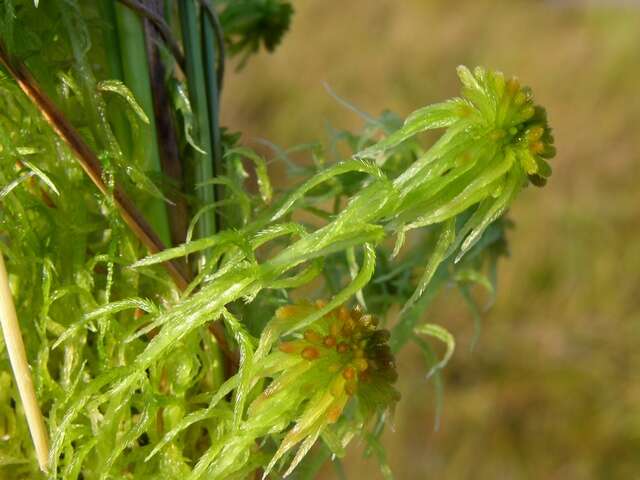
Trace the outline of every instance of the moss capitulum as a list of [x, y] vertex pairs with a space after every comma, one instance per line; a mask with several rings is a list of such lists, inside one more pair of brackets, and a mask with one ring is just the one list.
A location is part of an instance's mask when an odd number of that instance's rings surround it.
[[[388, 344], [390, 336], [389, 331], [384, 329], [377, 329], [378, 321], [373, 316], [365, 314], [357, 307], [352, 309], [343, 306], [328, 314], [315, 325], [305, 330], [301, 339], [279, 343], [279, 350], [288, 354], [300, 355], [303, 360], [311, 362], [321, 359], [328, 359], [330, 371], [340, 374], [344, 380], [340, 386], [350, 396], [356, 393], [359, 382], [371, 382], [374, 377], [383, 379], [387, 382], [393, 383], [397, 377], [394, 358]], [[284, 307], [279, 312], [280, 316], [293, 314], [291, 307]], [[320, 308], [326, 304], [319, 300], [314, 306]]]

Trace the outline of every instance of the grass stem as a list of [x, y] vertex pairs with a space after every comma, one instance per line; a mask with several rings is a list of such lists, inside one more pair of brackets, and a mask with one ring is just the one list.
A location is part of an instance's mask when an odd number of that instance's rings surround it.
[[[182, 0], [178, 2], [185, 54], [186, 74], [191, 105], [196, 122], [194, 136], [198, 145], [204, 150], [204, 154], [191, 149], [193, 181], [197, 198], [199, 203], [198, 207], [212, 204], [215, 200], [214, 189], [213, 185], [201, 185], [213, 178], [213, 169], [214, 161], [207, 96], [205, 72], [203, 65], [202, 39], [199, 18], [199, 13], [194, 0]], [[196, 238], [202, 238], [216, 234], [215, 215], [212, 211], [202, 215], [196, 230]], [[198, 264], [203, 265], [206, 260], [207, 251], [201, 259]]]
[[[212, 142], [213, 170], [214, 176], [219, 176], [224, 174], [219, 117], [219, 98], [220, 80], [219, 73], [221, 64], [219, 60], [222, 56], [222, 49], [219, 48], [216, 34], [216, 30], [211, 16], [202, 14], [201, 16], [202, 26], [204, 67], [205, 79], [206, 83], [207, 105], [209, 120], [210, 137]], [[219, 203], [222, 199], [223, 188], [221, 184], [214, 188], [215, 198]], [[216, 220], [217, 227], [221, 230], [221, 216], [218, 209]]]
[[[115, 9], [124, 81], [145, 112], [150, 124], [140, 129], [133, 146], [133, 158], [138, 159], [140, 167], [145, 171], [161, 174], [161, 166], [153, 104], [146, 50], [145, 39], [142, 22], [135, 12], [121, 4], [116, 4]], [[151, 198], [141, 207], [144, 213], [162, 240], [167, 245], [170, 241], [169, 227], [165, 202], [157, 198]]]

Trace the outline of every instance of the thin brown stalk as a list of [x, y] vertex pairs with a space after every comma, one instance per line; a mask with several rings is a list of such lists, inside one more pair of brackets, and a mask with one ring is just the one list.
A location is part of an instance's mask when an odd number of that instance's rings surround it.
[[[103, 171], [101, 163], [95, 154], [58, 108], [40, 88], [24, 64], [10, 56], [0, 41], [0, 62], [15, 80], [23, 91], [31, 100], [40, 111], [53, 129], [65, 142], [74, 153], [77, 160], [90, 179], [103, 194], [108, 195], [110, 191], [103, 179]], [[131, 229], [136, 236], [148, 249], [152, 253], [156, 253], [166, 249], [162, 242], [120, 186], [116, 185], [113, 190], [113, 197], [123, 219]], [[188, 278], [175, 261], [168, 261], [163, 264], [170, 274], [178, 287], [182, 290], [188, 285]]]
[[[53, 129], [65, 142], [74, 153], [77, 160], [85, 172], [100, 191], [105, 195], [109, 195], [110, 191], [103, 179], [103, 170], [98, 158], [58, 108], [40, 88], [24, 64], [10, 56], [5, 48], [4, 44], [0, 40], [0, 62], [15, 80], [23, 91], [36, 106]], [[165, 249], [165, 246], [119, 185], [115, 185], [113, 189], [113, 198], [124, 221], [150, 253], [157, 253]], [[210, 328], [217, 340], [223, 353], [227, 357], [229, 365], [238, 366], [238, 355], [231, 350], [226, 340], [223, 327], [220, 322], [214, 322]], [[189, 282], [189, 277], [178, 262], [172, 260], [162, 263], [179, 289], [184, 290]]]

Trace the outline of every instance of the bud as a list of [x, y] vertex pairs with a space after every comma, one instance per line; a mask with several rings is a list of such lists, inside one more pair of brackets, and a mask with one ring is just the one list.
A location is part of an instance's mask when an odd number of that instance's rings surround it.
[[[370, 315], [342, 306], [317, 321], [297, 339], [281, 341], [272, 355], [286, 355], [287, 361], [274, 356], [274, 360], [289, 366], [274, 378], [267, 390], [250, 405], [248, 410], [249, 418], [257, 418], [286, 401], [299, 406], [299, 411], [289, 411], [295, 415], [295, 426], [289, 430], [265, 472], [269, 472], [282, 456], [302, 441], [299, 453], [309, 448], [323, 429], [339, 420], [347, 404], [352, 398], [356, 398], [361, 418], [366, 419], [375, 413], [394, 406], [400, 396], [392, 385], [397, 377], [393, 355], [387, 343], [390, 337], [389, 331], [377, 329], [377, 321]], [[297, 305], [282, 307], [276, 314], [277, 318], [294, 317], [306, 314], [325, 305], [325, 301], [312, 304]], [[293, 470], [302, 456], [297, 454], [289, 468], [289, 472]], [[268, 355], [264, 360], [264, 365], [272, 362]]]

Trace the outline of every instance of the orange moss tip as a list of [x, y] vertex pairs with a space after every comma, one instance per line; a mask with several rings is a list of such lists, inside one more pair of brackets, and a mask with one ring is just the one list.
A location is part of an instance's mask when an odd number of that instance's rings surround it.
[[290, 354], [295, 353], [300, 350], [300, 346], [298, 342], [292, 341], [290, 342], [284, 342], [280, 343], [278, 347], [281, 352]]
[[545, 146], [543, 142], [541, 141], [536, 141], [530, 145], [530, 151], [535, 154], [540, 154], [545, 150]]
[[339, 418], [342, 413], [343, 409], [340, 405], [334, 405], [328, 410], [327, 415], [327, 423], [331, 424], [336, 422]]
[[319, 299], [315, 301], [315, 304], [318, 309], [323, 308], [327, 305], [327, 301], [325, 300]]
[[507, 81], [505, 86], [506, 88], [506, 92], [511, 96], [515, 95], [520, 89], [520, 83], [517, 77], [513, 77], [508, 80]]
[[286, 320], [291, 318], [295, 316], [297, 311], [299, 310], [299, 307], [295, 305], [287, 305], [277, 309], [275, 313], [276, 317], [281, 320]]
[[350, 349], [350, 345], [344, 342], [342, 342], [337, 345], [336, 349], [338, 353], [347, 353]]
[[528, 132], [527, 133], [527, 138], [530, 142], [534, 142], [540, 140], [542, 137], [544, 133], [544, 128], [540, 126], [537, 126], [530, 128]]
[[322, 335], [315, 331], [310, 329], [309, 329], [304, 332], [304, 339], [311, 343], [320, 343], [324, 340], [323, 339]]
[[345, 322], [349, 320], [351, 316], [350, 317], [350, 312], [348, 308], [344, 305], [342, 305], [339, 310], [338, 313], [338, 318], [343, 322]]
[[356, 377], [356, 371], [353, 367], [349, 366], [343, 370], [342, 374], [345, 379], [345, 380], [350, 381], [354, 380]]
[[307, 347], [302, 350], [301, 354], [302, 358], [303, 358], [307, 360], [313, 360], [318, 358], [320, 354], [318, 350], [314, 347]]
[[332, 335], [328, 335], [324, 338], [323, 342], [324, 346], [328, 348], [332, 348], [336, 346], [337, 342], [336, 337]]

